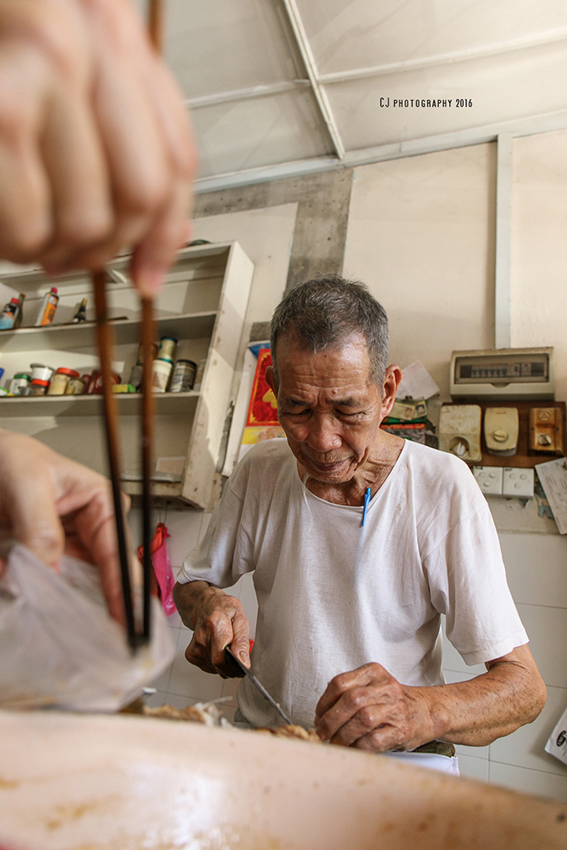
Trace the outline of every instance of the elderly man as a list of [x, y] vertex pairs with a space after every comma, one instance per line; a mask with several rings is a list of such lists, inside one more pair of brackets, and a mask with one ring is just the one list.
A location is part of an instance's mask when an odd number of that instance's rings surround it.
[[[288, 439], [261, 443], [246, 456], [230, 478], [201, 545], [186, 558], [174, 592], [182, 618], [195, 631], [185, 657], [205, 671], [224, 673], [223, 648], [230, 643], [247, 665], [249, 624], [239, 602], [222, 591], [252, 570], [259, 608], [252, 664], [255, 673], [295, 722], [316, 728], [323, 740], [377, 752], [410, 751], [448, 770], [456, 770], [453, 743], [483, 746], [535, 719], [545, 703], [545, 688], [527, 645], [528, 640], [508, 590], [497, 535], [486, 503], [466, 465], [456, 457], [388, 435], [379, 426], [391, 409], [402, 373], [397, 366], [387, 366], [387, 317], [364, 286], [335, 276], [309, 281], [293, 290], [276, 309], [272, 322], [273, 367], [266, 376], [277, 398], [279, 419]], [[440, 620], [443, 613], [449, 639], [468, 664], [484, 663], [488, 671], [470, 680], [446, 686], [441, 673]], [[278, 723], [273, 711], [244, 679], [239, 688], [239, 719], [252, 727]]]

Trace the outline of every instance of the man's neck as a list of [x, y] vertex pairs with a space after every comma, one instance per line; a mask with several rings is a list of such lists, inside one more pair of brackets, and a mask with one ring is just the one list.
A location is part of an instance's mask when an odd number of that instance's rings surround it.
[[318, 497], [331, 503], [354, 506], [364, 505], [364, 496], [369, 487], [373, 496], [384, 483], [394, 468], [403, 448], [404, 440], [384, 433], [385, 440], [381, 442], [379, 452], [369, 456], [363, 465], [349, 481], [340, 483], [330, 483], [320, 482], [307, 473], [302, 466], [298, 463], [298, 472], [308, 490]]

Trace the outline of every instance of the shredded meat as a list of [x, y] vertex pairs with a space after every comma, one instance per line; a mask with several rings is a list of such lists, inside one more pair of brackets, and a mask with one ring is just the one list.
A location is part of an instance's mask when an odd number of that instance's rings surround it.
[[285, 725], [277, 727], [266, 727], [257, 729], [256, 731], [270, 734], [281, 737], [296, 738], [316, 743], [322, 743], [321, 740], [314, 729], [307, 730], [300, 726], [296, 725]]

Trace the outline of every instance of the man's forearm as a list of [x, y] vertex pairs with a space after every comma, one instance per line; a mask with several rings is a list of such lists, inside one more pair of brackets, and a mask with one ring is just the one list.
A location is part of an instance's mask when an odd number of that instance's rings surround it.
[[429, 707], [435, 737], [452, 743], [473, 746], [486, 746], [498, 738], [510, 734], [522, 725], [532, 722], [540, 713], [545, 703], [546, 689], [528, 647], [518, 648], [500, 661], [494, 662], [486, 673], [465, 682], [420, 689]]
[[469, 681], [455, 684], [423, 687], [402, 685], [379, 662], [370, 662], [354, 670], [335, 676], [329, 683], [316, 708], [315, 726], [320, 736], [334, 744], [353, 746], [375, 752], [398, 750], [412, 750], [434, 739], [473, 746], [484, 746], [535, 719], [545, 704], [545, 686], [527, 646], [523, 646], [500, 658], [487, 663], [488, 672]]

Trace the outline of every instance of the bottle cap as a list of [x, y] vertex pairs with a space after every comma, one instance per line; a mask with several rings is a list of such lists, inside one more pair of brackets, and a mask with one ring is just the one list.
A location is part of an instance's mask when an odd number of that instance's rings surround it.
[[56, 294], [58, 293], [58, 289], [56, 287], [52, 287], [51, 290], [51, 292]]

